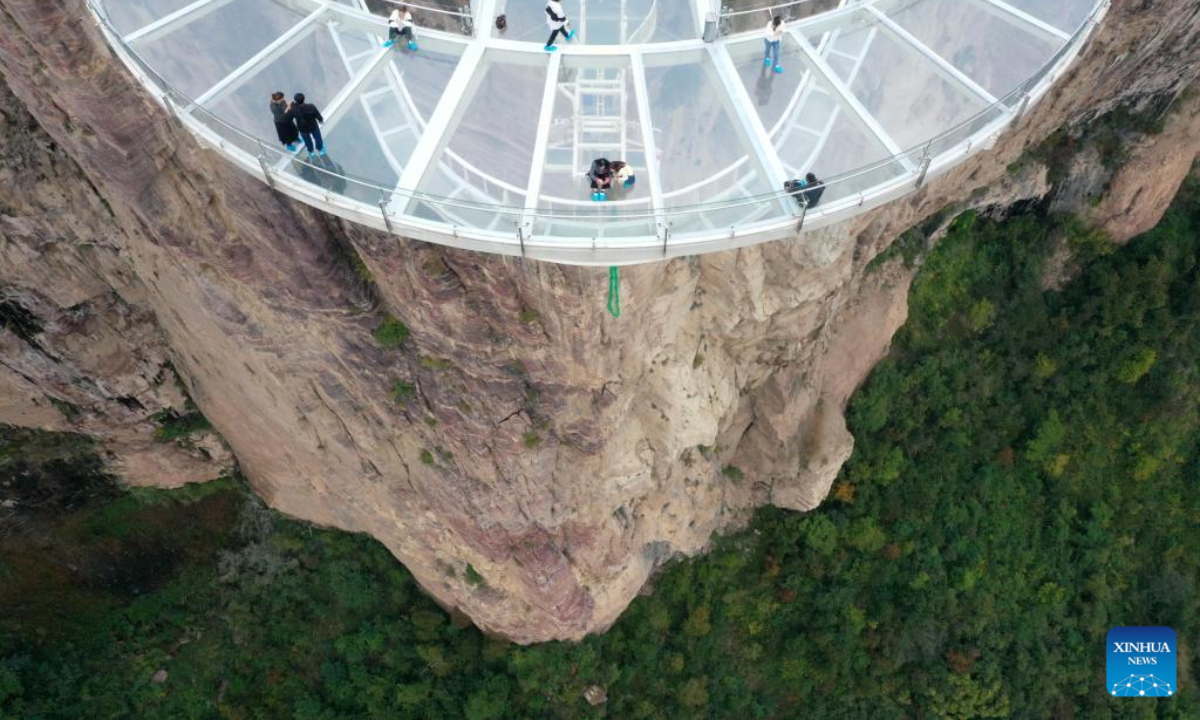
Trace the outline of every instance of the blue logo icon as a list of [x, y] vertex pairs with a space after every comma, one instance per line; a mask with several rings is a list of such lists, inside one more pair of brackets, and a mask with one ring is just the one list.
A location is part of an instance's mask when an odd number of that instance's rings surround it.
[[1171, 697], [1177, 690], [1176, 656], [1178, 651], [1175, 631], [1167, 627], [1114, 627], [1108, 633], [1106, 643], [1106, 672], [1107, 690], [1111, 696], [1124, 697]]

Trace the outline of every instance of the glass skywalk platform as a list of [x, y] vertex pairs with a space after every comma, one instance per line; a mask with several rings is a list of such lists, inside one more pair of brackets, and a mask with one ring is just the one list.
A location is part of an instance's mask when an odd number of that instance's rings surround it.
[[[771, 6], [711, 7], [709, 0], [563, 0], [577, 37], [547, 53], [544, 0], [424, 0], [428, 5], [410, 3], [420, 49], [382, 48], [391, 0], [88, 0], [111, 46], [145, 86], [203, 143], [272, 187], [315, 207], [394, 234], [469, 249], [577, 264], [631, 264], [773, 241], [832, 224], [905, 195], [985, 147], [1044, 94], [1077, 54], [1107, 10], [1108, 0], [805, 0]], [[327, 158], [289, 152], [277, 140], [267, 98], [274, 91], [303, 92], [323, 112]], [[629, 162], [638, 178], [632, 187], [611, 190], [607, 202], [593, 202], [585, 173], [596, 157]], [[773, 13], [786, 19], [779, 73], [764, 65], [763, 30]], [[826, 185], [819, 203], [809, 208], [784, 192], [784, 182], [811, 172]], [[702, 40], [710, 12], [718, 23], [715, 41]], [[500, 13], [509, 21], [504, 32], [494, 26]]]

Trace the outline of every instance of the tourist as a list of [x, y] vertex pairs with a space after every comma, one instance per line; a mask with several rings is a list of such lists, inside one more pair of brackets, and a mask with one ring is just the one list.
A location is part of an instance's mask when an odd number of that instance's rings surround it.
[[814, 173], [808, 172], [805, 178], [805, 188], [801, 194], [807, 202], [807, 207], [811, 209], [818, 204], [825, 190], [825, 184], [819, 180]]
[[308, 152], [309, 160], [315, 159], [314, 150], [322, 157], [327, 155], [321, 134], [320, 125], [325, 120], [315, 105], [307, 102], [304, 93], [297, 93], [294, 97], [294, 101], [289, 107], [284, 117], [293, 120]]
[[587, 176], [590, 181], [593, 201], [604, 201], [607, 197], [607, 190], [611, 187], [614, 176], [611, 164], [606, 158], [598, 158], [593, 161]]
[[282, 91], [272, 93], [269, 107], [274, 119], [275, 127], [279, 141], [285, 146], [289, 153], [297, 152], [296, 142], [300, 139], [294, 120], [286, 117], [288, 105]]
[[626, 161], [615, 161], [611, 163], [610, 168], [617, 181], [623, 189], [627, 189], [633, 186], [636, 181], [636, 178], [633, 172], [633, 168]]
[[548, 52], [556, 51], [555, 40], [561, 34], [566, 40], [570, 41], [574, 35], [574, 31], [566, 29], [569, 23], [560, 0], [548, 0], [545, 11], [548, 17], [546, 22], [552, 30], [544, 49]]
[[795, 198], [799, 204], [807, 209], [815, 207], [819, 202], [825, 190], [825, 184], [819, 180], [814, 173], [808, 172], [803, 180], [790, 180], [785, 183], [785, 190]]
[[392, 11], [388, 18], [389, 38], [383, 45], [384, 49], [392, 47], [399, 36], [407, 39], [407, 48], [411, 51], [416, 51], [418, 47], [415, 41], [414, 25], [411, 13], [405, 5], [402, 5]]
[[779, 61], [780, 46], [782, 39], [786, 32], [783, 26], [783, 18], [777, 14], [766, 27], [764, 35], [764, 57], [763, 64], [765, 68], [773, 67], [775, 73], [782, 73], [783, 69]]

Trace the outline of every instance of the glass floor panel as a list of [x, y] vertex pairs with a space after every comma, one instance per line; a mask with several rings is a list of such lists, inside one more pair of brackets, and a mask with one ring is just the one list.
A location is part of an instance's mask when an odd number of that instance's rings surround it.
[[[547, 146], [537, 210], [552, 216], [537, 219], [534, 232], [577, 237], [642, 235], [653, 234], [652, 207], [643, 142], [643, 130], [628, 58], [579, 58], [566, 56], [560, 73], [547, 135]], [[593, 160], [601, 157], [613, 161], [625, 161], [634, 171], [635, 183], [629, 188], [614, 184], [605, 202], [593, 202], [587, 172]]]
[[854, 15], [851, 23], [840, 25], [825, 32], [806, 30], [806, 37], [841, 82], [846, 85], [857, 100], [902, 149], [917, 147], [942, 130], [953, 127], [970, 119], [988, 106], [987, 102], [944, 78], [930, 61], [914, 48], [899, 41], [883, 30], [874, 17], [860, 11]]
[[[854, 114], [819, 75], [805, 70], [805, 60], [796, 43], [786, 37], [779, 61], [785, 68], [784, 74], [777, 74], [763, 64], [762, 44], [758, 42], [740, 43], [729, 47], [742, 82], [755, 100], [759, 116], [790, 176], [797, 177], [814, 170], [821, 177], [844, 172], [878, 162], [889, 156], [887, 148], [859, 122]], [[819, 154], [825, 154], [825, 161], [818, 167], [816, 163]]]
[[1007, 0], [1008, 4], [1033, 16], [1069, 34], [1073, 34], [1084, 22], [1096, 4], [1093, 0]]
[[[378, 134], [374, 130], [372, 119], [360, 102], [354, 102], [334, 127], [327, 126], [324, 132], [330, 139], [329, 156], [317, 159], [313, 164], [322, 167], [327, 167], [344, 176], [361, 179], [371, 184], [390, 189], [395, 185], [403, 168], [397, 169], [387, 151], [381, 146]], [[350, 186], [348, 195], [367, 203], [376, 204], [382, 197], [380, 193], [365, 187]], [[304, 169], [294, 164], [289, 170], [299, 172]], [[350, 141], [339, 141], [347, 137]]]
[[660, 176], [666, 207], [685, 206], [711, 201], [768, 193], [772, 190], [750, 153], [744, 138], [745, 130], [738, 126], [727, 106], [727, 99], [706, 52], [685, 52], [648, 57], [645, 75]]
[[195, 0], [127, 0], [123, 2], [117, 2], [111, 0], [105, 6], [114, 25], [123, 35], [127, 35], [169, 15], [191, 4]]
[[406, 59], [403, 63], [393, 60], [388, 68], [366, 88], [359, 98], [371, 120], [370, 131], [382, 139], [386, 151], [398, 172], [404, 172], [415, 145], [425, 130], [426, 123], [440, 99], [459, 58], [448, 54], [429, 52], [417, 58]]
[[161, 37], [136, 43], [134, 48], [145, 61], [188, 97], [196, 99], [301, 21], [305, 15], [271, 0], [233, 0]]
[[[538, 111], [545, 86], [547, 68], [544, 60], [536, 62], [526, 54], [492, 50], [485, 53], [469, 102], [455, 113], [454, 126], [446, 129], [449, 139], [423, 178], [418, 190], [426, 194], [505, 206], [518, 209], [523, 207], [531, 169], [533, 151], [539, 124]], [[489, 228], [497, 223], [498, 214], [490, 211], [463, 214], [464, 223]]]
[[897, 24], [997, 98], [1001, 98], [1016, 88], [1051, 58], [1060, 46], [1039, 35], [1025, 32], [1002, 19], [985, 6], [986, 0], [902, 0], [898, 2], [886, 2], [879, 5]]
[[[695, 39], [700, 33], [692, 0], [562, 0], [564, 11], [576, 35], [568, 42], [591, 45], [626, 45], [676, 40]], [[526, 42], [545, 43], [551, 33], [545, 12], [545, 0], [524, 0], [503, 6], [508, 25], [504, 32], [495, 29], [494, 25], [487, 26], [493, 37]], [[569, 41], [559, 39], [555, 44], [562, 45]]]
[[[305, 35], [274, 61], [249, 74], [230, 92], [223, 97], [205, 104], [206, 108], [233, 125], [265, 138], [275, 138], [273, 117], [268, 107], [271, 91], [282, 91], [289, 100], [296, 93], [304, 93], [308, 102], [325, 111], [329, 103], [349, 80], [350, 75], [340, 60], [333, 38], [325, 26], [318, 24], [315, 31]], [[323, 131], [327, 144], [351, 144], [355, 139], [347, 137], [344, 143], [337, 138], [336, 127]]]

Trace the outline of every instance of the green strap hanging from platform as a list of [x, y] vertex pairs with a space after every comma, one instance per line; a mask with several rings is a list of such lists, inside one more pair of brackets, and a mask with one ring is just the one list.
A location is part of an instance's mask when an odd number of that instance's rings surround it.
[[609, 274], [609, 286], [607, 306], [608, 312], [615, 318], [620, 318], [620, 289], [619, 270], [617, 266], [611, 266]]

